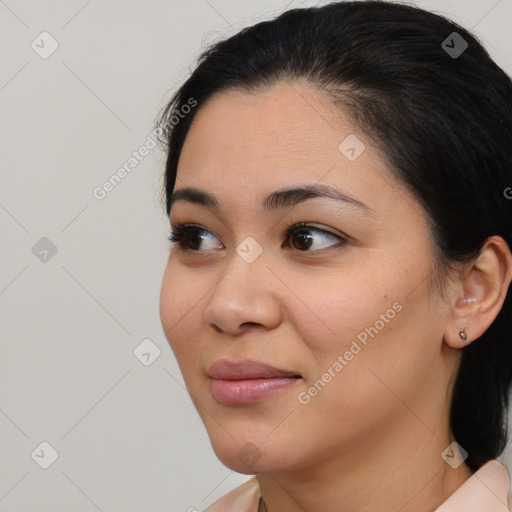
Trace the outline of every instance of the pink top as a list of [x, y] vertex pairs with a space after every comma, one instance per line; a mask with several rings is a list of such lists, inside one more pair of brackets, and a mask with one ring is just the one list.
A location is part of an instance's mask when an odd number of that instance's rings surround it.
[[[485, 464], [477, 471], [444, 502], [433, 512], [510, 512], [508, 505], [509, 475], [505, 466], [495, 459]], [[258, 512], [258, 508], [260, 496], [259, 486], [255, 476], [251, 479], [227, 493], [207, 508], [203, 512]]]

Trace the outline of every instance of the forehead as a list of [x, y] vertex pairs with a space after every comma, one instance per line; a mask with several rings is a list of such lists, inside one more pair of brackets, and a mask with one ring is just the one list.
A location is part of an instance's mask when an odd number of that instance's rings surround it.
[[[250, 160], [271, 161], [276, 165], [280, 159], [310, 160], [313, 155], [318, 159], [320, 152], [327, 152], [321, 160], [332, 161], [333, 156], [337, 156], [339, 142], [355, 128], [341, 112], [335, 117], [332, 112], [330, 101], [325, 95], [315, 89], [298, 83], [294, 84], [277, 84], [257, 92], [250, 92], [233, 89], [214, 94], [196, 114], [191, 126], [183, 147], [179, 161], [192, 159], [201, 162], [242, 163], [244, 168], [250, 166]], [[189, 154], [189, 146], [199, 139], [202, 151], [191, 150], [193, 154]]]
[[[384, 161], [370, 141], [339, 107], [334, 109], [331, 100], [323, 93], [307, 85], [297, 83], [276, 84], [258, 92], [250, 92], [234, 89], [215, 94], [197, 111], [183, 146], [178, 166], [176, 189], [191, 187], [208, 191], [218, 197], [222, 208], [232, 207], [235, 211], [241, 207], [261, 209], [262, 199], [277, 190], [307, 184], [322, 184], [336, 188], [368, 205], [373, 209], [385, 208], [393, 199], [400, 185], [395, 182]], [[359, 154], [356, 159], [349, 159], [344, 152], [347, 139]]]

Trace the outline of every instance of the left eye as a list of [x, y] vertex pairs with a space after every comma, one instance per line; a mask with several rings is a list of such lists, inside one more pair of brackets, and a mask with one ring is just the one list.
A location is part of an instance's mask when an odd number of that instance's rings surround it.
[[[292, 226], [287, 229], [285, 235], [287, 240], [294, 240], [293, 244], [294, 248], [301, 252], [312, 252], [336, 245], [340, 246], [344, 245], [348, 242], [347, 238], [310, 225], [306, 223], [300, 223]], [[174, 227], [169, 238], [170, 244], [178, 243], [180, 249], [187, 251], [202, 252], [198, 247], [211, 236], [214, 240], [216, 238], [208, 231], [198, 225], [190, 224], [182, 224]], [[330, 244], [324, 245], [316, 243], [315, 240], [334, 240], [337, 244]], [[214, 245], [206, 250], [222, 247]], [[310, 233], [318, 233], [320, 236], [315, 237]], [[288, 247], [290, 243], [284, 245]], [[310, 251], [311, 246], [314, 250]]]
[[293, 246], [302, 252], [314, 252], [312, 251], [302, 251], [296, 247], [298, 245], [308, 249], [314, 245], [315, 245], [315, 237], [310, 234], [312, 233], [318, 233], [322, 235], [316, 238], [319, 239], [329, 239], [338, 241], [338, 244], [332, 244], [325, 246], [315, 247], [316, 250], [320, 250], [335, 245], [341, 246], [347, 244], [347, 239], [341, 236], [313, 226], [306, 223], [299, 223], [289, 228], [286, 232], [286, 240], [295, 238], [298, 243]]

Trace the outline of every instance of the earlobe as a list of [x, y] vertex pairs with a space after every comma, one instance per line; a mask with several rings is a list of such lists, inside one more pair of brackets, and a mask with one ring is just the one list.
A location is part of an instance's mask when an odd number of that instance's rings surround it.
[[[459, 338], [462, 342], [466, 344], [470, 343], [471, 340], [470, 340], [466, 331], [466, 328], [462, 328], [459, 332]], [[477, 301], [475, 297], [470, 297], [472, 298], [466, 298], [459, 301], [458, 304], [472, 303]]]
[[464, 272], [464, 276], [461, 280], [451, 313], [451, 321], [444, 334], [444, 340], [451, 348], [461, 348], [479, 338], [490, 326], [502, 308], [512, 277], [512, 256], [509, 248], [505, 241], [500, 236], [493, 236], [488, 239], [473, 264]]

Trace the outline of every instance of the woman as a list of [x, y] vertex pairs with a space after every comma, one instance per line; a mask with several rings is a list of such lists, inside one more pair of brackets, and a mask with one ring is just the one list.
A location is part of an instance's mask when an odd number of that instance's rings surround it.
[[512, 82], [470, 33], [444, 18], [410, 6], [368, 1], [332, 3], [323, 7], [291, 10], [268, 22], [259, 23], [211, 47], [159, 117], [158, 124], [168, 151], [165, 174], [165, 200], [171, 226], [171, 249], [162, 284], [160, 311], [163, 328], [218, 459], [233, 471], [256, 476], [210, 506], [207, 512], [384, 511], [507, 511], [508, 473], [497, 459], [506, 444], [506, 416], [512, 372], [512, 297], [508, 290], [512, 277], [512, 202], [507, 191], [512, 185]]

